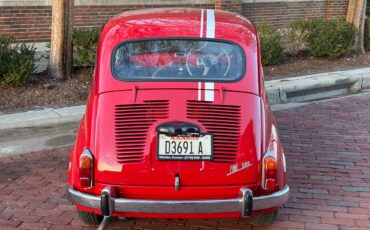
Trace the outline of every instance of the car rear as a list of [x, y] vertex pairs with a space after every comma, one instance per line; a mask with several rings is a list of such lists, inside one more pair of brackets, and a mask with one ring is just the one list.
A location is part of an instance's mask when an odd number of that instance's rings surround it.
[[[205, 38], [186, 35], [182, 37], [158, 37], [134, 39], [114, 43], [112, 49], [101, 50], [102, 54], [98, 55], [98, 65], [96, 73], [95, 89], [87, 110], [92, 112], [87, 118], [86, 129], [93, 130], [87, 138], [84, 158], [74, 156], [73, 188], [68, 189], [68, 198], [82, 209], [101, 214], [135, 217], [227, 217], [250, 216], [253, 209], [256, 213], [262, 210], [274, 209], [287, 198], [288, 187], [277, 193], [266, 192], [264, 198], [254, 199], [253, 194], [260, 194], [264, 168], [261, 163], [264, 153], [263, 101], [260, 96], [258, 57], [254, 55], [257, 44], [257, 38], [240, 26], [235, 31], [242, 31], [241, 36], [237, 37], [217, 39], [205, 28]], [[191, 12], [211, 20], [213, 11], [203, 10]], [[109, 60], [103, 57], [110, 51]], [[104, 38], [101, 44], [108, 43]], [[80, 146], [75, 151], [82, 151]]]

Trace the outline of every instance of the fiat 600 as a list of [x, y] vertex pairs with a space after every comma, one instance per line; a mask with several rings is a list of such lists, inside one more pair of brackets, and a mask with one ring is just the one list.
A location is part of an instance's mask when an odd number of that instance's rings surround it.
[[94, 77], [86, 108], [70, 158], [69, 164], [67, 197], [76, 207], [82, 220], [88, 224], [98, 224], [104, 216], [163, 218], [198, 218], [251, 217], [257, 223], [271, 223], [276, 216], [278, 209], [288, 198], [289, 189], [287, 185], [285, 158], [264, 85], [259, 41], [256, 29], [252, 23], [238, 14], [208, 9], [150, 9], [126, 12], [112, 18], [103, 26], [98, 46]]

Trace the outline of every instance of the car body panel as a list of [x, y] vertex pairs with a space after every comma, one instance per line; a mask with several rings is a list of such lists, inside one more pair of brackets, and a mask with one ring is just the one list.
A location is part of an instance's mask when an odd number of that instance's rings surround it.
[[[169, 114], [167, 118], [156, 120], [143, 135], [146, 135], [145, 146], [143, 153], [143, 160], [136, 163], [124, 164], [117, 162], [115, 136], [115, 123], [106, 121], [114, 121], [115, 117], [114, 106], [118, 104], [133, 104], [131, 91], [118, 91], [99, 95], [99, 102], [97, 112], [100, 116], [96, 120], [97, 129], [96, 138], [97, 142], [96, 147], [93, 151], [97, 160], [96, 169], [96, 181], [106, 183], [133, 185], [145, 185], [174, 186], [174, 175], [179, 173], [181, 181], [181, 186], [207, 186], [257, 183], [259, 179], [259, 175], [258, 162], [261, 156], [257, 153], [261, 152], [261, 146], [256, 144], [261, 142], [260, 137], [261, 137], [259, 125], [261, 124], [259, 115], [247, 110], [250, 105], [259, 109], [259, 98], [253, 94], [223, 91], [224, 104], [240, 105], [242, 117], [244, 118], [240, 120], [240, 134], [234, 137], [242, 142], [241, 148], [236, 150], [236, 160], [230, 164], [223, 164], [219, 162], [207, 161], [190, 161], [186, 162], [178, 161], [158, 161], [156, 153], [156, 142], [157, 136], [156, 127], [162, 123], [166, 122], [177, 121], [189, 122], [200, 127], [202, 133], [212, 133], [205, 126], [196, 119], [187, 118], [187, 101], [197, 100], [195, 90], [181, 90], [163, 89], [161, 90], [138, 90], [135, 103], [139, 104], [146, 100], [164, 100], [169, 99]], [[242, 163], [250, 165], [246, 168], [236, 173], [230, 174], [230, 167], [238, 164], [240, 168]], [[220, 93], [215, 93], [215, 99], [214, 104], [220, 104], [221, 98]], [[241, 97], [245, 100], [235, 103], [236, 99]], [[146, 121], [143, 117], [140, 121]], [[225, 125], [225, 133], [228, 124]]]

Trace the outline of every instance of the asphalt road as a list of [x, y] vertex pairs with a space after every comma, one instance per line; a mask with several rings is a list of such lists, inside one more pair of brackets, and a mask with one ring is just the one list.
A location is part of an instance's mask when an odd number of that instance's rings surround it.
[[[288, 173], [288, 181], [291, 188], [291, 196], [289, 201], [281, 208], [276, 222], [271, 226], [253, 226], [249, 219], [176, 220], [158, 219], [138, 219], [127, 221], [122, 221], [114, 219], [109, 228], [149, 229], [305, 229], [370, 229], [370, 94], [361, 94], [353, 96], [314, 103], [303, 106], [275, 112], [281, 139], [286, 152]], [[0, 158], [0, 229], [96, 229], [96, 226], [84, 226], [80, 221], [74, 208], [65, 198], [65, 190], [67, 177], [68, 159], [70, 147], [63, 147], [54, 149]]]

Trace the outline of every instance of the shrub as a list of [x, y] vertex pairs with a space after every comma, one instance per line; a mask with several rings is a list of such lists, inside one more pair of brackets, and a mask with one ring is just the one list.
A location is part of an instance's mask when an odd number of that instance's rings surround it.
[[347, 22], [343, 19], [332, 20], [318, 19], [312, 19], [307, 21], [307, 28], [309, 32], [307, 39], [307, 44], [308, 50], [310, 54], [316, 57], [321, 57], [336, 58], [347, 55], [352, 51], [355, 39], [356, 29], [353, 25]]
[[86, 66], [94, 66], [96, 54], [96, 49], [99, 37], [99, 30], [97, 29], [75, 29], [73, 33], [73, 47], [76, 58], [76, 63], [77, 65]]
[[15, 41], [14, 37], [13, 37], [9, 35], [1, 35], [0, 38], [0, 46], [6, 46], [6, 47], [10, 45], [15, 42]]
[[7, 85], [15, 86], [19, 86], [24, 84], [28, 81], [31, 74], [35, 71], [36, 67], [35, 63], [36, 61], [35, 54], [36, 56], [36, 49], [32, 44], [32, 46], [24, 44], [13, 44], [17, 41], [13, 37], [6, 35], [2, 35], [4, 36], [0, 36], [0, 78], [1, 82]]
[[281, 36], [277, 30], [270, 26], [265, 24], [264, 24], [257, 26], [258, 34], [259, 34], [262, 60], [263, 65], [267, 65], [276, 64], [280, 63], [282, 59], [282, 55], [283, 49], [282, 44], [282, 40]]
[[304, 50], [306, 46], [306, 42], [309, 34], [308, 26], [308, 22], [305, 20], [298, 20], [300, 21], [293, 22], [287, 29], [284, 35], [286, 46], [288, 51], [291, 55], [296, 56], [302, 51]]
[[19, 86], [23, 85], [27, 82], [30, 75], [34, 70], [32, 61], [28, 59], [23, 59], [25, 60], [19, 61], [9, 69], [9, 70], [4, 76], [3, 82], [7, 85], [14, 86]]
[[370, 49], [370, 25], [368, 17], [367, 19], [365, 19], [364, 37], [364, 47], [366, 51], [369, 51]]
[[8, 71], [9, 67], [8, 61], [9, 63], [9, 57], [11, 57], [13, 55], [14, 51], [11, 46], [11, 44], [16, 40], [12, 37], [7, 35], [4, 35], [0, 36], [0, 80], [3, 78], [4, 74]]

